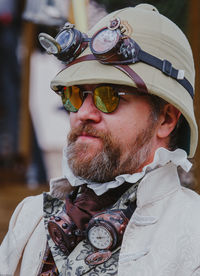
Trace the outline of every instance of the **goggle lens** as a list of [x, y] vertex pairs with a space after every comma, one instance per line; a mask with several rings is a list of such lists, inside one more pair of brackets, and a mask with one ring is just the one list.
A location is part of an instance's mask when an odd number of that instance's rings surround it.
[[[118, 94], [112, 86], [99, 86], [101, 87], [96, 87], [93, 92], [93, 101], [96, 107], [101, 111], [105, 113], [110, 113], [114, 111], [118, 106], [119, 102], [119, 98]], [[79, 87], [75, 86], [70, 86], [72, 87], [65, 87], [63, 88], [62, 99], [63, 104], [65, 108], [65, 109], [71, 112], [77, 112], [81, 106], [84, 100], [84, 94], [87, 94], [87, 91], [81, 91], [83, 90]]]
[[69, 46], [71, 43], [74, 37], [73, 33], [70, 30], [66, 31], [65, 30], [63, 31], [56, 37], [56, 41], [60, 44], [62, 50]]

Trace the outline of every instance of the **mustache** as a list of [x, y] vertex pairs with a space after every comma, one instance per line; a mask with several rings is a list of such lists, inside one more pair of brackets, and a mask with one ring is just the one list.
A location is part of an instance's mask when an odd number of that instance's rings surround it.
[[98, 130], [91, 126], [92, 125], [84, 124], [79, 125], [81, 126], [71, 129], [70, 133], [68, 135], [68, 144], [70, 144], [76, 141], [78, 137], [82, 135], [82, 134], [96, 137], [104, 140], [105, 136], [109, 135], [103, 131]]

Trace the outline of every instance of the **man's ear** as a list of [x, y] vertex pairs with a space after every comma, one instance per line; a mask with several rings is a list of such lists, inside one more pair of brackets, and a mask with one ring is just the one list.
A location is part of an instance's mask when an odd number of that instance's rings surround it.
[[181, 114], [181, 112], [171, 104], [166, 104], [164, 107], [162, 114], [160, 116], [159, 123], [157, 131], [157, 137], [162, 139], [168, 137], [175, 127]]

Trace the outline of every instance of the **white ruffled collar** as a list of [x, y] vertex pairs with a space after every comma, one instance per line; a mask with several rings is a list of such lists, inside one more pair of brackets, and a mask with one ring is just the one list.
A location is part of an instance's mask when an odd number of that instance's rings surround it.
[[87, 181], [79, 177], [75, 177], [68, 165], [67, 159], [63, 153], [63, 176], [69, 181], [72, 186], [78, 186], [87, 183], [89, 188], [93, 189], [97, 195], [101, 195], [107, 191], [111, 188], [115, 188], [119, 186], [125, 182], [132, 183], [134, 184], [144, 177], [145, 174], [157, 168], [165, 165], [170, 162], [177, 166], [181, 166], [187, 173], [192, 166], [192, 165], [187, 158], [187, 155], [185, 151], [181, 149], [177, 149], [174, 151], [170, 151], [164, 148], [160, 148], [156, 150], [153, 162], [147, 165], [143, 168], [141, 172], [136, 173], [132, 174], [125, 174], [117, 176], [114, 180], [109, 182], [103, 183], [99, 183]]

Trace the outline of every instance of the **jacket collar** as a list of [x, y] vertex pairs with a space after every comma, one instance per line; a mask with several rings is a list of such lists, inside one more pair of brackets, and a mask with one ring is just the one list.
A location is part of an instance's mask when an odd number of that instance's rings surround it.
[[180, 182], [177, 170], [177, 166], [171, 162], [169, 162], [169, 163], [150, 172], [146, 174], [139, 184], [137, 192], [137, 205], [138, 207], [142, 207], [146, 205], [160, 200], [170, 194], [181, 188]]

